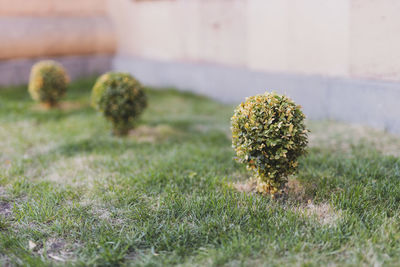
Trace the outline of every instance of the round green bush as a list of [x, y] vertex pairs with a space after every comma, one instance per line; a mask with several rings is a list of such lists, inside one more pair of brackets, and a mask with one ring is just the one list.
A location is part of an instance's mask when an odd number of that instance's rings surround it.
[[112, 122], [113, 126], [113, 133], [116, 135], [126, 135], [129, 130], [133, 128], [136, 121], [139, 116], [147, 106], [147, 98], [143, 90], [143, 86], [134, 78], [129, 73], [117, 73], [109, 72], [99, 77], [94, 86], [92, 92], [92, 106], [97, 110], [103, 113], [106, 118]]
[[69, 79], [66, 71], [61, 64], [51, 60], [47, 60], [45, 61], [41, 61], [37, 63], [32, 67], [30, 76], [30, 80], [28, 89], [30, 94], [33, 99], [40, 102], [48, 107], [52, 107], [56, 106], [59, 100], [64, 96], [66, 92]]
[[300, 106], [296, 105], [292, 100], [285, 96], [267, 92], [265, 94], [249, 97], [237, 107], [231, 120], [232, 140], [232, 144], [237, 154], [236, 160], [247, 165], [248, 169], [253, 171], [257, 180], [257, 190], [262, 193], [268, 193], [273, 195], [281, 191], [287, 183], [287, 176], [295, 172], [298, 164], [297, 158], [304, 154], [308, 141], [307, 135], [308, 131], [305, 126], [304, 120], [305, 118]]

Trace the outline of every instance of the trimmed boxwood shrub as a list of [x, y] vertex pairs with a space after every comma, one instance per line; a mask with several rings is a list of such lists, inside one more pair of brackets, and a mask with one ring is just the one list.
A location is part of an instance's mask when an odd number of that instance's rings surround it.
[[265, 94], [249, 97], [237, 107], [231, 120], [232, 138], [232, 144], [237, 154], [237, 161], [247, 164], [248, 169], [253, 171], [257, 180], [257, 191], [262, 193], [275, 194], [281, 192], [287, 182], [288, 175], [294, 173], [298, 165], [298, 157], [304, 154], [308, 141], [307, 135], [308, 131], [305, 126], [304, 120], [305, 116], [301, 110], [301, 107], [297, 105], [288, 97], [266, 92]]
[[94, 108], [102, 113], [113, 125], [113, 134], [119, 136], [126, 135], [130, 129], [134, 128], [136, 121], [147, 105], [147, 98], [144, 92], [143, 87], [137, 80], [127, 73], [119, 73], [109, 72], [98, 78], [93, 88], [91, 101]]
[[45, 107], [51, 108], [57, 106], [59, 100], [64, 96], [66, 92], [69, 79], [66, 71], [61, 64], [51, 60], [45, 60], [37, 63], [32, 67], [30, 76], [30, 80], [28, 89], [30, 94], [33, 99], [42, 103]]

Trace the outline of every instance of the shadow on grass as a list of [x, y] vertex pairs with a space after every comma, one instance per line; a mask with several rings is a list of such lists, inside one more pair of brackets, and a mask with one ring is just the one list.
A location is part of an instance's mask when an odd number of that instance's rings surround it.
[[114, 139], [92, 139], [85, 139], [74, 142], [67, 143], [59, 146], [49, 153], [54, 154], [71, 157], [77, 154], [85, 154], [94, 153], [103, 154], [112, 152], [112, 154], [119, 154], [125, 151], [133, 149], [137, 150], [141, 150], [155, 146], [151, 143], [146, 143], [130, 142], [123, 139], [122, 140]]
[[[96, 79], [96, 75], [91, 77], [81, 78], [74, 81], [68, 86], [67, 93], [67, 97], [72, 99], [73, 98], [81, 97], [84, 94], [90, 94], [90, 91], [94, 84]], [[15, 101], [31, 101], [28, 91], [28, 84], [21, 84], [23, 85], [10, 86], [4, 87], [0, 86], [0, 96], [8, 100]]]
[[95, 81], [95, 77], [84, 78], [79, 79], [70, 84], [66, 96], [60, 102], [61, 105], [75, 105], [80, 107], [72, 108], [67, 108], [47, 110], [41, 110], [36, 108], [37, 103], [32, 100], [28, 92], [27, 85], [23, 85], [7, 87], [0, 87], [0, 113], [3, 119], [10, 119], [13, 121], [32, 119], [36, 120], [39, 122], [59, 120], [64, 118], [82, 113], [86, 113], [93, 112], [89, 105], [90, 91]]
[[88, 114], [90, 113], [94, 113], [91, 108], [87, 105], [82, 105], [81, 107], [73, 109], [65, 110], [61, 109], [57, 109], [48, 111], [36, 111], [36, 110], [29, 113], [24, 116], [26, 118], [34, 119], [38, 123], [53, 121], [59, 120], [78, 115]]
[[173, 134], [165, 138], [161, 136], [159, 140], [142, 141], [141, 138], [134, 135], [123, 138], [110, 137], [106, 138], [98, 138], [94, 137], [67, 143], [61, 145], [52, 150], [48, 154], [71, 157], [77, 154], [87, 154], [92, 153], [103, 154], [110, 153], [114, 155], [123, 153], [129, 150], [135, 150], [139, 152], [143, 151], [144, 152], [151, 149], [153, 154], [155, 149], [156, 150], [172, 149], [173, 147], [180, 146], [187, 144], [203, 146], [213, 145], [217, 147], [220, 146], [225, 147], [230, 144], [230, 142], [225, 134], [221, 132], [206, 133], [208, 134], [198, 133], [185, 133]]

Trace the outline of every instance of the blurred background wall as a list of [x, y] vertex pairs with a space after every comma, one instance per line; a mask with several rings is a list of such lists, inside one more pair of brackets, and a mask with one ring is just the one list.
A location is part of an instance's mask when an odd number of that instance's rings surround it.
[[118, 48], [113, 67], [118, 70], [128, 70], [147, 84], [158, 86], [171, 86], [191, 90], [228, 102], [240, 102], [247, 96], [272, 90], [287, 94], [303, 105], [308, 116], [313, 119], [326, 118], [366, 124], [391, 131], [400, 132], [400, 108], [397, 102], [400, 96], [400, 1], [396, 0], [192, 0], [160, 0], [156, 1], [108, 0], [108, 9], [116, 30]]
[[127, 56], [135, 56], [164, 61], [175, 61], [206, 62], [246, 68], [251, 70], [271, 72], [286, 72], [309, 75], [323, 75], [400, 81], [400, 1], [396, 0], [213, 0], [164, 0], [152, 1], [110, 0], [109, 7], [116, 29], [118, 40], [118, 53]]
[[207, 95], [222, 101], [237, 103], [247, 96], [274, 90], [280, 93], [286, 93], [303, 106], [308, 117], [315, 119], [325, 118], [366, 124], [393, 132], [400, 132], [400, 107], [397, 103], [400, 94], [400, 0], [394, 0], [58, 0], [0, 0], [0, 84], [14, 84], [27, 82], [31, 65], [39, 59], [51, 57], [56, 59], [66, 66], [73, 78], [106, 71], [111, 69], [130, 72], [145, 84], [155, 86], [170, 86]]
[[115, 51], [116, 43], [113, 28], [107, 15], [106, 0], [0, 0], [0, 84], [19, 84], [27, 82], [31, 66], [37, 61], [46, 58], [56, 59], [64, 65], [72, 78], [100, 73], [111, 69], [112, 57]]

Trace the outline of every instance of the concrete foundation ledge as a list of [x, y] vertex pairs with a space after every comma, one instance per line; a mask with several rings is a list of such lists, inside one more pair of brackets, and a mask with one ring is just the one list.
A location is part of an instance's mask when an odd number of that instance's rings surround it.
[[395, 133], [400, 133], [400, 107], [398, 103], [400, 98], [400, 83], [385, 82], [366, 80], [327, 77], [310, 75], [302, 75], [279, 73], [269, 73], [253, 71], [243, 68], [238, 68], [205, 63], [168, 62], [123, 56], [117, 56], [113, 63], [114, 69], [131, 73], [144, 83], [151, 86], [170, 86], [203, 94], [224, 102], [237, 103], [244, 100], [248, 96], [262, 93], [267, 90], [286, 94], [302, 105], [307, 116], [312, 119], [332, 119], [346, 122], [363, 124]]
[[29, 59], [22, 59], [6, 60], [0, 61], [0, 86], [24, 84], [28, 82], [31, 68], [38, 61], [46, 59], [52, 59], [57, 61], [63, 65], [66, 68], [71, 79], [74, 79], [90, 75], [101, 74], [107, 71], [111, 70], [112, 60], [113, 55], [103, 54], [97, 55], [89, 55], [57, 57], [52, 57]]

